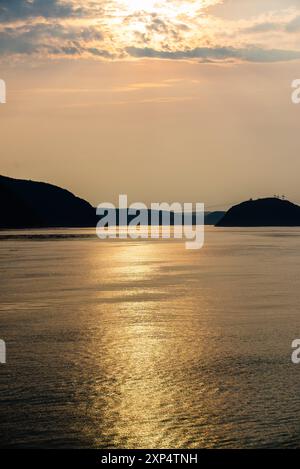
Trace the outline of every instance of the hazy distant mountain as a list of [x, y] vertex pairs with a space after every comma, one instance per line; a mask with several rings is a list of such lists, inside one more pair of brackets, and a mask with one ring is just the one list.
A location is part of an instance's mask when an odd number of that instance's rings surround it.
[[300, 226], [300, 207], [286, 200], [275, 198], [262, 198], [264, 199], [250, 200], [234, 206], [227, 211], [220, 221], [216, 223], [216, 226], [231, 227], [280, 226]]
[[215, 225], [222, 219], [225, 214], [225, 212], [223, 211], [216, 211], [212, 212], [206, 212], [205, 215], [205, 224], [208, 225]]
[[23, 228], [46, 227], [74, 227], [95, 226], [96, 220], [95, 209], [86, 201], [75, 196], [70, 192], [61, 188], [47, 183], [13, 179], [8, 177], [0, 176], [0, 198], [1, 202], [0, 219], [0, 228]]
[[[171, 211], [171, 212], [162, 211], [158, 212], [154, 210], [148, 209], [146, 210], [141, 210], [141, 214], [142, 213], [146, 212], [146, 215], [150, 221], [152, 216], [153, 220], [157, 221], [157, 216], [159, 216], [159, 225], [169, 225], [174, 226], [176, 218], [175, 217], [175, 213]], [[214, 225], [224, 216], [225, 212], [223, 211], [216, 211], [214, 212], [205, 212], [204, 217], [204, 225]], [[196, 214], [197, 213], [193, 212], [192, 217], [192, 224], [196, 225]], [[136, 215], [127, 215], [128, 220], [129, 222], [134, 219]], [[117, 208], [117, 225], [119, 224], [120, 210]], [[164, 222], [163, 214], [168, 216], [166, 218], [167, 222]], [[126, 218], [126, 214], [123, 214], [123, 219]], [[124, 208], [122, 210], [124, 213]]]

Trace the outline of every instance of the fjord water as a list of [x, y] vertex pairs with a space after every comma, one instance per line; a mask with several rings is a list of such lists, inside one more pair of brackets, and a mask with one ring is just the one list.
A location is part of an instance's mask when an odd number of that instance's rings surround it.
[[187, 251], [182, 241], [98, 240], [92, 230], [45, 230], [38, 232], [0, 232], [1, 303], [0, 312], [0, 337], [7, 342], [7, 364], [0, 366], [0, 430], [2, 447], [194, 448], [300, 447], [300, 367], [291, 363], [291, 341], [300, 336], [300, 228], [220, 229], [206, 228], [204, 249]]

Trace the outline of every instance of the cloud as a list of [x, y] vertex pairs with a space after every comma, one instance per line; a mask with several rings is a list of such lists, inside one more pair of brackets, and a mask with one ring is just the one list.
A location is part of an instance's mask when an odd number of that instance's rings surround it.
[[261, 22], [263, 23], [258, 23], [251, 25], [253, 26], [248, 27], [243, 30], [244, 33], [265, 33], [275, 31], [282, 29], [282, 25], [280, 23], [270, 22]]
[[286, 25], [286, 31], [291, 33], [298, 32], [300, 31], [300, 15], [298, 16], [297, 16]]
[[[0, 0], [0, 53], [2, 57], [19, 56], [25, 55], [40, 58], [90, 58], [102, 60], [117, 60], [148, 57], [177, 60], [192, 60], [206, 62], [273, 62], [299, 59], [299, 52], [296, 47], [300, 25], [300, 18], [299, 14], [300, 0], [272, 0], [265, 2], [254, 0], [207, 0], [200, 3], [196, 0], [150, 0], [144, 3], [142, 9], [137, 9], [137, 3], [126, 0]], [[229, 13], [237, 10], [240, 15], [233, 20]], [[224, 10], [229, 14], [224, 16]]]
[[212, 48], [208, 47], [200, 47], [192, 49], [173, 51], [169, 51], [157, 50], [149, 48], [144, 48], [128, 47], [126, 50], [129, 55], [136, 58], [149, 58], [172, 59], [202, 59], [203, 62], [208, 61], [222, 61], [230, 59], [237, 59], [242, 61], [255, 62], [276, 62], [300, 59], [300, 51], [275, 49], [247, 48], [219, 47]]
[[177, 84], [182, 80], [179, 79], [168, 79], [170, 80], [165, 80], [161, 82], [147, 82], [131, 83], [127, 85], [121, 87], [113, 88], [113, 90], [111, 91], [118, 92], [122, 92], [141, 91], [147, 89], [169, 88]]
[[80, 55], [87, 50], [92, 54], [99, 55], [99, 49], [87, 47], [91, 41], [103, 41], [104, 37], [101, 31], [95, 28], [78, 26], [65, 26], [59, 23], [48, 24], [42, 23], [33, 23], [35, 24], [17, 26], [13, 28], [8, 26], [0, 30], [0, 53], [5, 54], [33, 54], [37, 53], [52, 54], [56, 55], [58, 54], [70, 56], [75, 55]]
[[211, 14], [223, 18], [234, 20], [253, 18], [276, 11], [281, 11], [293, 8], [294, 9], [299, 9], [300, 5], [300, 0], [221, 0], [207, 7], [207, 11]]
[[58, 0], [1, 0], [0, 5], [0, 13], [1, 21], [8, 21], [33, 17], [56, 18], [64, 18], [79, 14], [83, 11], [81, 7], [77, 7], [71, 2], [62, 2]]

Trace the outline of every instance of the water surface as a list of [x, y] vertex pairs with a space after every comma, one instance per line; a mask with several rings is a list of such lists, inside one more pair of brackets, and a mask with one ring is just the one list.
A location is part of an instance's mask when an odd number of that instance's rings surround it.
[[181, 448], [300, 447], [300, 367], [291, 363], [291, 341], [300, 336], [300, 230], [295, 228], [237, 229], [206, 228], [205, 248], [188, 252], [181, 241], [99, 241], [92, 230], [54, 230], [0, 232], [0, 337], [7, 343], [7, 365], [0, 365], [0, 420], [1, 446], [12, 447]]

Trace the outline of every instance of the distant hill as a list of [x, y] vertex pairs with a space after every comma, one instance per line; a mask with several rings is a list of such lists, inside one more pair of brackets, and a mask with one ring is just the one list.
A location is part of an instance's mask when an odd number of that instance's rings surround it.
[[70, 192], [66, 190], [48, 183], [14, 179], [8, 177], [0, 176], [0, 198], [1, 202], [0, 217], [0, 228], [26, 228], [49, 227], [82, 227], [95, 226], [96, 220], [95, 209], [86, 201], [77, 197]]
[[226, 212], [222, 211], [215, 211], [213, 212], [206, 212], [205, 215], [205, 224], [208, 225], [215, 225], [222, 219]]
[[216, 223], [216, 226], [223, 227], [242, 227], [277, 226], [300, 226], [300, 207], [286, 200], [275, 198], [261, 198], [263, 199], [250, 200], [234, 206], [228, 210], [224, 216]]
[[[5, 229], [58, 227], [95, 227], [100, 217], [96, 217], [96, 209], [86, 201], [77, 197], [67, 190], [51, 184], [36, 181], [15, 179], [0, 175], [0, 198], [1, 202], [0, 217], [0, 228]], [[205, 224], [214, 225], [224, 214], [224, 212], [205, 212]], [[174, 225], [174, 213], [170, 212], [170, 224]], [[159, 213], [159, 224], [163, 224], [162, 217], [162, 212]], [[147, 209], [147, 214], [151, 219], [151, 210]], [[134, 215], [128, 216], [129, 221], [136, 217]], [[119, 217], [119, 211], [117, 208], [117, 225]], [[196, 220], [195, 214], [193, 214], [193, 224]]]
[[[146, 215], [150, 221], [152, 216], [154, 220], [157, 220], [157, 214], [159, 217], [159, 224], [161, 225], [165, 224], [162, 217], [163, 213], [166, 215], [170, 215], [166, 224], [170, 224], [172, 227], [175, 223], [175, 213], [171, 211], [171, 212], [160, 211], [160, 213], [154, 210], [148, 209], [146, 211]], [[224, 216], [225, 212], [223, 211], [217, 211], [213, 212], [204, 212], [204, 225], [214, 225]], [[192, 214], [192, 224], [195, 225], [197, 220], [196, 219], [196, 214], [194, 211]], [[119, 225], [120, 210], [118, 209], [116, 210], [117, 214], [117, 225]], [[127, 215], [129, 222], [134, 219], [136, 215]], [[126, 214], [123, 214], [123, 218], [126, 218]], [[142, 214], [145, 210], [141, 210]], [[170, 218], [170, 223], [168, 222]]]

